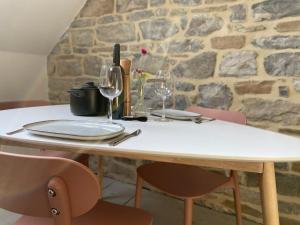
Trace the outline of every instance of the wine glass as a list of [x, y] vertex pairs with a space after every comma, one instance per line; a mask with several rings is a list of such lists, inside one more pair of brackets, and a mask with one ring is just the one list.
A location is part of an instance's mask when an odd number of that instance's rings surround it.
[[163, 101], [162, 108], [162, 115], [160, 119], [160, 121], [164, 122], [169, 121], [166, 119], [165, 110], [165, 102], [167, 98], [167, 97], [171, 96], [174, 88], [174, 82], [173, 77], [170, 72], [162, 70], [160, 70], [156, 73], [156, 77], [154, 82], [155, 92], [158, 96], [162, 97], [162, 103]]
[[105, 97], [109, 99], [109, 105], [110, 103], [109, 112], [109, 119], [111, 123], [112, 121], [112, 105], [113, 99], [117, 97], [122, 93], [123, 89], [123, 83], [121, 70], [120, 66], [116, 66], [114, 65], [110, 66], [106, 65], [102, 65], [100, 74], [99, 83], [99, 89], [101, 94]]

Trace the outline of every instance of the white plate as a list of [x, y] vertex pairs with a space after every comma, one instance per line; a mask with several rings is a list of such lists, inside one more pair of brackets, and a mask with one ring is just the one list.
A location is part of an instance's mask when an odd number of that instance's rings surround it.
[[[165, 113], [167, 118], [181, 120], [191, 120], [197, 118], [201, 116], [202, 115], [197, 113], [185, 111], [172, 109], [165, 109]], [[156, 110], [151, 112], [152, 115], [159, 116], [161, 117], [162, 115], [162, 110]]]
[[123, 133], [125, 129], [122, 125], [114, 123], [99, 122], [68, 120], [51, 120], [47, 121], [36, 122], [29, 124], [23, 126], [24, 129], [33, 134], [41, 135], [51, 137], [65, 138], [69, 139], [82, 140], [102, 140], [112, 138], [117, 136]]

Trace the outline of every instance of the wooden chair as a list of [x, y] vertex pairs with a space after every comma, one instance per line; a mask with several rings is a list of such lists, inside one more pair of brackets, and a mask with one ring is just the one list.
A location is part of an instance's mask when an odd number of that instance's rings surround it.
[[[59, 151], [40, 150], [39, 154], [37, 155], [44, 156], [61, 157], [75, 160], [87, 166], [89, 165], [89, 156], [86, 154], [77, 154], [60, 151]], [[4, 102], [0, 102], [0, 110], [4, 110], [11, 109], [28, 107], [45, 106], [50, 105], [49, 101], [43, 100], [32, 100], [28, 101], [16, 101]]]
[[29, 101], [16, 101], [4, 102], [0, 102], [0, 110], [12, 109], [17, 108], [31, 107], [40, 106], [45, 106], [50, 105], [48, 101], [44, 100], [31, 100]]
[[152, 218], [149, 214], [142, 210], [114, 204], [99, 200], [100, 188], [98, 181], [94, 174], [85, 166], [77, 162], [68, 159], [51, 157], [29, 156], [0, 152], [0, 207], [9, 211], [24, 215], [13, 225], [119, 225], [152, 225]]
[[[199, 167], [168, 163], [155, 162], [155, 163], [140, 166], [137, 170], [137, 178], [135, 202], [135, 207], [140, 208], [143, 182], [144, 181], [166, 193], [176, 197], [183, 198], [185, 202], [185, 214], [184, 225], [192, 225], [192, 220], [193, 200], [199, 198], [204, 195], [214, 191], [220, 188], [232, 188], [235, 200], [236, 220], [237, 225], [241, 225], [242, 221], [240, 199], [240, 193], [238, 176], [236, 171], [231, 171], [229, 178], [221, 174], [205, 170]], [[216, 118], [217, 119], [242, 124], [246, 124], [246, 118], [241, 112], [232, 112], [221, 110], [198, 107], [190, 107], [186, 111], [196, 112], [201, 114], [206, 117]]]

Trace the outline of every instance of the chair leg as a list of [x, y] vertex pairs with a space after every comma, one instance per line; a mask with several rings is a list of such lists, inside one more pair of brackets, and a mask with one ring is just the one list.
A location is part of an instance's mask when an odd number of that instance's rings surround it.
[[184, 221], [184, 225], [192, 225], [193, 211], [193, 200], [192, 198], [188, 198], [186, 199], [185, 200], [185, 212]]
[[233, 191], [235, 205], [236, 217], [236, 224], [238, 225], [242, 225], [242, 213], [241, 206], [240, 195], [240, 191], [238, 175], [236, 171], [232, 171], [232, 175], [234, 184]]
[[135, 206], [136, 208], [140, 208], [141, 206], [141, 199], [142, 191], [143, 183], [143, 179], [139, 176], [137, 176], [136, 188], [135, 199]]

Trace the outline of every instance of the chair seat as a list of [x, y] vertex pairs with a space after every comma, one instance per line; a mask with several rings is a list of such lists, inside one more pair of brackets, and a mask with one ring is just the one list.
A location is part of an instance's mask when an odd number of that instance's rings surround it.
[[[95, 207], [89, 212], [80, 217], [76, 218], [72, 221], [72, 225], [152, 225], [152, 216], [144, 211], [140, 209], [133, 208], [114, 204], [102, 201], [99, 201]], [[23, 216], [13, 225], [54, 225], [54, 222], [52, 218], [39, 218], [35, 217]]]
[[213, 191], [218, 188], [219, 188], [231, 180], [224, 175], [213, 172], [208, 171], [203, 169], [199, 167], [168, 163], [161, 163], [159, 162], [140, 166], [137, 170], [138, 176], [139, 176], [148, 183], [157, 188], [167, 193], [177, 197], [186, 198], [196, 198]]

